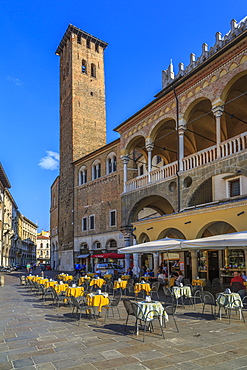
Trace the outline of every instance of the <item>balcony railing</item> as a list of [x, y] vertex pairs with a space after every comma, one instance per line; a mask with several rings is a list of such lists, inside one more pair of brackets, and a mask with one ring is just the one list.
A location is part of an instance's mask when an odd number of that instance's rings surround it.
[[[216, 160], [228, 157], [240, 152], [246, 150], [247, 146], [247, 131], [239, 135], [220, 143], [219, 150], [220, 148], [220, 155], [217, 159], [217, 146], [215, 145], [183, 158], [183, 170], [186, 171], [191, 170], [198, 167], [212, 163]], [[176, 174], [178, 168], [177, 161], [175, 161], [167, 165], [155, 170], [150, 173], [150, 183], [148, 180], [148, 174], [143, 175], [127, 181], [126, 186], [126, 193], [146, 186], [149, 184], [153, 184], [168, 179]]]

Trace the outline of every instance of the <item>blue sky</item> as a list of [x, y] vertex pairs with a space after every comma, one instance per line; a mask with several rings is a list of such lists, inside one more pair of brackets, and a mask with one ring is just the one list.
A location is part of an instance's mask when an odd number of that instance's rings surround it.
[[21, 213], [39, 225], [39, 230], [49, 228], [50, 187], [58, 174], [59, 132], [59, 57], [55, 55], [55, 51], [69, 23], [109, 43], [105, 55], [107, 126], [107, 141], [110, 142], [119, 136], [112, 130], [126, 119], [152, 100], [155, 94], [161, 90], [161, 73], [173, 60], [175, 73], [179, 62], [189, 64], [189, 54], [193, 51], [198, 57], [201, 53], [201, 45], [205, 42], [210, 46], [214, 45], [215, 34], [218, 30], [224, 35], [230, 28], [230, 21], [234, 18], [238, 22], [246, 16], [246, 2], [242, 0], [228, 1], [203, 0], [191, 1], [175, 0], [171, 1], [159, 0], [96, 0], [92, 1], [78, 0], [29, 0], [0, 0], [1, 11], [0, 18], [1, 47], [0, 68], [0, 128], [1, 132], [0, 159], [12, 186], [10, 190], [18, 206]]

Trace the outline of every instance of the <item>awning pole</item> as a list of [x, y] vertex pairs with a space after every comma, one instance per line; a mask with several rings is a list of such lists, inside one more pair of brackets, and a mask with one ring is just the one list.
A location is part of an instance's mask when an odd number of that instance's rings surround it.
[[168, 284], [170, 288], [170, 275], [169, 260], [169, 254], [167, 250], [167, 261], [168, 275]]

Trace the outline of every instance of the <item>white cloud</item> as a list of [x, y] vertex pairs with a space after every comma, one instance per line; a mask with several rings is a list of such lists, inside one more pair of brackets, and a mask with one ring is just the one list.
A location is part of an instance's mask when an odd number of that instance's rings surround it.
[[59, 165], [59, 154], [56, 152], [50, 151], [46, 151], [47, 155], [40, 160], [39, 166], [43, 169], [54, 170], [58, 169]]
[[11, 76], [7, 76], [6, 79], [10, 82], [16, 85], [17, 86], [22, 86], [23, 84], [23, 82], [19, 79]]

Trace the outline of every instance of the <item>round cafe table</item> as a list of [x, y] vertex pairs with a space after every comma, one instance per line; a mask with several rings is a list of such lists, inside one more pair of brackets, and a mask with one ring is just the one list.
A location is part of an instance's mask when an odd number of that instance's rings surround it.
[[78, 285], [82, 285], [85, 281], [88, 281], [92, 279], [89, 277], [80, 277], [78, 283]]
[[46, 288], [51, 287], [53, 287], [57, 284], [59, 283], [56, 281], [48, 281], [44, 283], [44, 287]]
[[84, 292], [84, 288], [82, 287], [68, 287], [66, 290], [66, 294], [68, 297], [71, 296], [77, 297], [82, 296]]
[[109, 304], [109, 300], [108, 295], [107, 293], [98, 294], [92, 293], [90, 293], [86, 295], [87, 301], [88, 306], [98, 307], [98, 312], [101, 312], [103, 306], [105, 306]]
[[120, 289], [118, 288], [125, 289], [126, 289], [127, 284], [127, 280], [122, 280], [120, 281], [114, 281], [114, 289]]
[[66, 289], [70, 286], [68, 284], [64, 283], [65, 284], [60, 284], [54, 285], [54, 288], [57, 293], [63, 292], [67, 290]]
[[134, 287], [134, 293], [137, 294], [142, 291], [146, 291], [147, 295], [148, 293], [148, 296], [151, 290], [150, 284], [148, 283], [136, 283]]
[[105, 280], [103, 279], [92, 279], [90, 282], [90, 286], [97, 285], [100, 289], [104, 283], [105, 285]]

